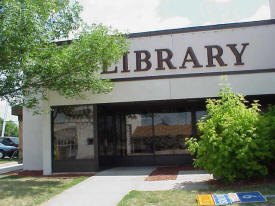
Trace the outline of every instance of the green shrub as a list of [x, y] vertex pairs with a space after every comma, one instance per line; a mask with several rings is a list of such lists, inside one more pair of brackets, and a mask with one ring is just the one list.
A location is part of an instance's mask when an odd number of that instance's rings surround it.
[[260, 118], [259, 109], [259, 105], [256, 101], [249, 106], [251, 107], [246, 106], [248, 103], [242, 95], [234, 93], [231, 88], [226, 87], [226, 88], [221, 89], [218, 95], [219, 99], [208, 99], [206, 107], [208, 114], [201, 119], [198, 123], [198, 128], [201, 134], [200, 139], [190, 138], [187, 142], [188, 148], [195, 157], [194, 162], [195, 167], [197, 167], [205, 169], [217, 176], [223, 178], [228, 182], [232, 182], [237, 179], [245, 179], [257, 176], [262, 176], [267, 174], [267, 168], [263, 162], [270, 155], [268, 147], [262, 136], [258, 136], [256, 132], [256, 126]]
[[259, 137], [258, 141], [262, 141], [263, 146], [262, 150], [268, 153], [265, 155], [268, 157], [262, 162], [266, 165], [273, 170], [274, 173], [275, 169], [275, 121], [275, 105], [271, 106], [272, 105], [269, 105], [267, 111], [267, 112], [261, 114], [257, 126], [257, 133]]

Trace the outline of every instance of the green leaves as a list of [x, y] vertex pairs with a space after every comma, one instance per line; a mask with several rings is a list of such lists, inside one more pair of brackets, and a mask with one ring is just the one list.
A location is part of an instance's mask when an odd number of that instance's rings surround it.
[[[257, 156], [262, 159], [265, 164], [271, 167], [272, 161], [271, 163], [272, 159], [274, 164], [275, 156], [275, 106], [273, 105], [274, 106], [269, 105], [267, 111], [261, 115], [257, 124], [257, 127], [256, 132], [258, 136], [256, 140], [256, 145], [261, 145], [260, 152], [256, 154], [258, 155]], [[265, 154], [266, 158], [264, 158], [260, 155], [263, 153]]]
[[[104, 69], [117, 62], [128, 49], [128, 45], [124, 35], [115, 30], [99, 25], [88, 26], [83, 23], [80, 14], [81, 8], [77, 1], [35, 0], [26, 0], [22, 1], [14, 0], [4, 0], [0, 2], [0, 7], [4, 9], [0, 14], [0, 85], [0, 97], [7, 100], [12, 104], [17, 104], [32, 108], [36, 107], [40, 101], [46, 99], [48, 90], [55, 91], [67, 98], [71, 98], [77, 96], [83, 96], [84, 92], [91, 91], [95, 93], [106, 92], [110, 92], [113, 86], [109, 80], [102, 80], [100, 74]], [[71, 41], [55, 42], [61, 39], [67, 39], [68, 37], [76, 39]]]
[[[6, 121], [5, 132], [4, 136], [11, 137], [17, 137], [18, 135], [18, 127], [15, 123], [8, 121], [7, 123]], [[3, 121], [2, 117], [1, 119], [0, 117], [0, 131], [2, 131]]]
[[267, 114], [260, 116], [259, 103], [255, 101], [248, 107], [248, 103], [241, 94], [236, 94], [228, 87], [221, 89], [218, 95], [219, 99], [207, 99], [206, 106], [208, 113], [202, 120], [197, 123], [198, 128], [201, 133], [200, 139], [197, 142], [196, 139], [190, 139], [187, 143], [191, 154], [195, 155], [194, 165], [198, 167], [206, 169], [210, 172], [217, 176], [223, 177], [226, 181], [231, 182], [237, 179], [244, 179], [256, 176], [267, 174], [267, 163], [274, 157], [274, 153], [270, 156], [271, 147], [275, 148], [274, 146], [275, 122], [275, 107], [269, 110]]

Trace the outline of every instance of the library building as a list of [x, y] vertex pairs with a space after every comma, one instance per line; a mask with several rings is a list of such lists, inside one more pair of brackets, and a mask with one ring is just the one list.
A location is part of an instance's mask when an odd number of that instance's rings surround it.
[[50, 111], [34, 117], [32, 111], [23, 108], [23, 151], [24, 170], [42, 170], [45, 175], [60, 172], [90, 172], [117, 166], [192, 165], [192, 158], [186, 147], [185, 139], [189, 137], [199, 137], [196, 125], [197, 121], [206, 114], [205, 103], [206, 98], [215, 98], [221, 88], [221, 76], [226, 75], [234, 92], [241, 93], [250, 101], [258, 99], [263, 109], [269, 104], [275, 104], [275, 7], [271, 4], [271, 19], [259, 21], [213, 25], [128, 34], [128, 40], [130, 44], [129, 52], [123, 56], [118, 64], [111, 67], [102, 74], [102, 78], [111, 79], [114, 83], [114, 88], [109, 94], [101, 94], [87, 93], [85, 99], [78, 98], [66, 99], [54, 92], [49, 92], [49, 100], [41, 105], [45, 111]]

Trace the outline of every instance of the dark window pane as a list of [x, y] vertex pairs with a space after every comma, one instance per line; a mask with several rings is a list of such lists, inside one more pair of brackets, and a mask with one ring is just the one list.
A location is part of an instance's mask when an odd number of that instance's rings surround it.
[[152, 114], [129, 114], [131, 115], [126, 115], [126, 125], [127, 151], [127, 155], [151, 155], [153, 152], [153, 133], [152, 118]]
[[192, 135], [191, 112], [182, 112], [178, 113], [154, 113], [154, 129], [155, 141], [154, 139], [155, 153], [156, 155], [167, 154], [184, 154], [188, 153], [185, 143], [185, 138], [192, 136]]

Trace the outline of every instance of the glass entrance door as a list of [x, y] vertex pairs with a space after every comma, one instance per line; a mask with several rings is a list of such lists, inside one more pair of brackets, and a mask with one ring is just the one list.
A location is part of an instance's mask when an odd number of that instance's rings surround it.
[[98, 118], [98, 130], [99, 152], [99, 163], [101, 168], [105, 168], [115, 166], [116, 160], [117, 158], [122, 157], [126, 155], [126, 128], [124, 115], [118, 114], [109, 114], [105, 115], [100, 115]]

